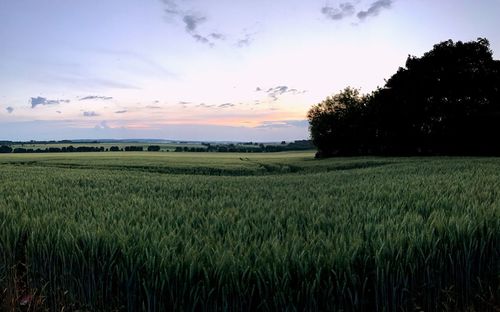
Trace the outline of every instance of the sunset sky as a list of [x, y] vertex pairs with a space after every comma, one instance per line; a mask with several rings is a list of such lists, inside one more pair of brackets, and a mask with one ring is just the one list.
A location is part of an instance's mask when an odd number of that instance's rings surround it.
[[147, 138], [189, 140], [277, 141], [308, 138], [306, 114], [310, 107], [347, 86], [359, 87], [364, 92], [369, 92], [380, 86], [403, 64], [409, 54], [420, 56], [436, 43], [449, 39], [467, 41], [482, 37], [489, 39], [497, 60], [500, 52], [500, 0], [381, 0], [375, 1], [287, 0], [0, 0], [0, 140], [27, 140], [101, 138]]

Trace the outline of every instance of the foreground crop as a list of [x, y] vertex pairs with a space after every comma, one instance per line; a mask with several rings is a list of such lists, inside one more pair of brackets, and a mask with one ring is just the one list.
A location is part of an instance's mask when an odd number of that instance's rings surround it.
[[386, 159], [374, 158], [315, 160], [302, 152], [267, 156], [236, 154], [208, 159], [200, 156], [132, 156], [124, 154], [112, 159], [94, 156], [13, 157], [0, 159], [0, 283], [4, 309], [10, 309], [29, 294], [29, 304], [52, 310], [85, 308], [92, 310], [177, 310], [196, 309], [219, 310], [378, 310], [382, 311], [458, 309], [473, 306], [492, 310], [498, 295], [500, 238], [500, 160], [483, 158]]

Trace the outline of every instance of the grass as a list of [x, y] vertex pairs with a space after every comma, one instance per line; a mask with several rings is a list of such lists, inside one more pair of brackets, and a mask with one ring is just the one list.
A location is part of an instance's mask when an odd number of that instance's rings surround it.
[[494, 309], [499, 293], [500, 259], [500, 158], [349, 158], [314, 160], [312, 151], [268, 154], [109, 153], [1, 155], [0, 163], [0, 282], [5, 310], [14, 309], [22, 296], [32, 295], [31, 304], [53, 311], [83, 309], [104, 311], [221, 310], [311, 310], [372, 311]]

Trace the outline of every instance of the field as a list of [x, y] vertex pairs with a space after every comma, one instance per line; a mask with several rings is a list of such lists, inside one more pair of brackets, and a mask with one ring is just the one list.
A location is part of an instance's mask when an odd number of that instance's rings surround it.
[[118, 153], [29, 154], [0, 155], [0, 310], [12, 310], [24, 303], [23, 309], [61, 311], [112, 311], [231, 310], [236, 311], [275, 310], [394, 311], [493, 310], [498, 307], [500, 272], [500, 158], [345, 158], [314, 160], [312, 152], [245, 154], [217, 153]]

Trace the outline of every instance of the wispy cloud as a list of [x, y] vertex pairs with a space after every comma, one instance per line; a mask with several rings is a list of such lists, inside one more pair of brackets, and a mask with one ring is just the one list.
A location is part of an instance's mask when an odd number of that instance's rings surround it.
[[329, 19], [336, 20], [341, 20], [345, 18], [345, 17], [352, 16], [355, 12], [355, 8], [354, 4], [349, 2], [344, 2], [346, 3], [341, 3], [338, 7], [326, 6], [324, 6], [321, 10], [322, 14], [329, 18]]
[[228, 108], [233, 107], [236, 105], [232, 103], [225, 103], [223, 104], [218, 105], [219, 108]]
[[115, 114], [123, 114], [128, 112], [128, 110], [118, 110], [120, 111], [115, 111]]
[[390, 9], [392, 5], [393, 1], [394, 0], [379, 0], [374, 2], [373, 2], [367, 10], [358, 12], [357, 16], [360, 20], [364, 20], [369, 17], [373, 16], [377, 16], [380, 12], [381, 10], [386, 9]]
[[78, 99], [81, 101], [90, 100], [109, 100], [113, 99], [113, 97], [105, 96], [98, 96], [92, 95], [90, 96], [86, 96], [82, 98]]
[[204, 23], [208, 21], [207, 16], [199, 13], [195, 13], [191, 10], [184, 10], [180, 8], [177, 3], [171, 0], [162, 0], [166, 7], [165, 12], [170, 16], [176, 19], [180, 19], [184, 25], [186, 33], [190, 35], [196, 41], [207, 45], [211, 47], [215, 46], [214, 40], [219, 41], [226, 40], [226, 36], [223, 33], [215, 31], [208, 34], [204, 34], [199, 31], [199, 26]]
[[[286, 94], [292, 94], [294, 95], [306, 93], [306, 91], [304, 90], [300, 90], [293, 88], [291, 88], [285, 85], [281, 85], [283, 86], [278, 86], [270, 88], [266, 91], [264, 91], [273, 101], [277, 101], [280, 96]], [[256, 90], [257, 92], [262, 91], [261, 87], [257, 87]]]
[[245, 36], [237, 41], [237, 46], [240, 47], [245, 47], [250, 45], [252, 41], [252, 36], [250, 34], [246, 34]]
[[10, 115], [14, 110], [14, 108], [10, 106], [6, 108], [6, 110]]
[[283, 120], [281, 121], [265, 121], [260, 124], [255, 128], [263, 128], [267, 129], [278, 128], [289, 128], [294, 127], [303, 128], [307, 128], [309, 124], [307, 120]]
[[203, 103], [198, 104], [196, 107], [209, 108], [215, 107], [215, 105], [210, 105]]
[[95, 117], [100, 115], [94, 111], [85, 111], [84, 113], [83, 111], [83, 116], [86, 117]]
[[62, 103], [68, 103], [71, 101], [69, 100], [59, 100], [61, 99], [55, 100], [51, 100], [43, 97], [37, 96], [39, 97], [32, 97], [29, 102], [31, 104], [31, 108], [34, 108], [39, 105], [56, 105]]
[[226, 36], [224, 34], [220, 33], [212, 33], [208, 35], [210, 36], [209, 37], [216, 40], [225, 40], [226, 38]]
[[353, 1], [340, 3], [338, 6], [332, 6], [326, 5], [321, 8], [321, 13], [327, 18], [335, 21], [339, 21], [351, 16], [355, 15], [359, 20], [364, 20], [368, 18], [368, 17], [377, 16], [382, 10], [391, 8], [395, 0], [378, 0], [371, 3], [369, 7], [365, 10], [356, 11], [356, 4], [360, 2]]

